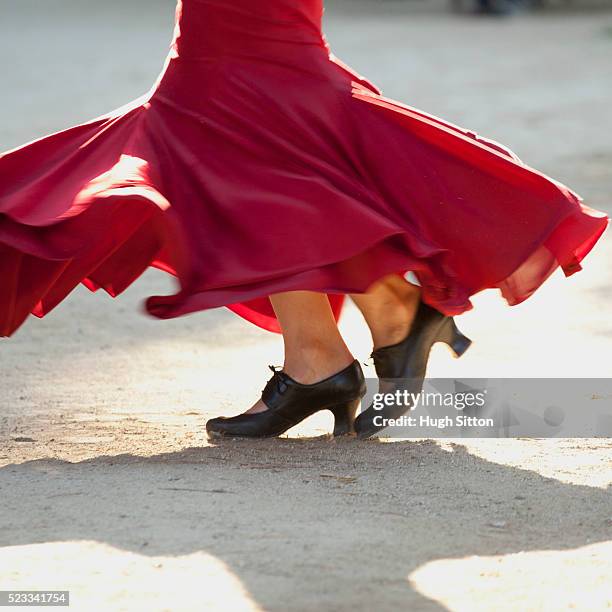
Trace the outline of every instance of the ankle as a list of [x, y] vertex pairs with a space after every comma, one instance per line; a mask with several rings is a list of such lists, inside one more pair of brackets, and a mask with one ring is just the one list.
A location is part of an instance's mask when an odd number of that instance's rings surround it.
[[420, 300], [420, 295], [417, 293], [412, 293], [405, 296], [405, 299], [396, 299], [386, 304], [380, 315], [376, 320], [376, 324], [370, 326], [374, 346], [374, 350], [395, 344], [404, 340], [410, 331]]
[[312, 384], [331, 376], [342, 370], [352, 363], [354, 358], [346, 346], [331, 348], [327, 346], [316, 345], [300, 346], [298, 351], [289, 352], [286, 356], [283, 371], [296, 381], [305, 384]]
[[405, 339], [409, 332], [411, 325], [407, 316], [404, 321], [398, 321], [385, 325], [385, 327], [376, 330], [372, 330], [373, 350], [393, 345], [398, 343]]

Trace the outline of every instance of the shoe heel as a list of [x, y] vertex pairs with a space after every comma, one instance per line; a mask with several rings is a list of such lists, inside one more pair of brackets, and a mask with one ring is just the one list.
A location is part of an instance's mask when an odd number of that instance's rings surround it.
[[333, 436], [336, 437], [346, 435], [354, 434], [354, 425], [355, 417], [361, 401], [359, 397], [358, 399], [336, 405], [330, 408], [330, 410], [334, 416], [334, 425]]
[[451, 318], [440, 335], [439, 340], [446, 343], [452, 350], [456, 358], [460, 357], [465, 353], [472, 343], [470, 339], [461, 333], [457, 327], [453, 319]]

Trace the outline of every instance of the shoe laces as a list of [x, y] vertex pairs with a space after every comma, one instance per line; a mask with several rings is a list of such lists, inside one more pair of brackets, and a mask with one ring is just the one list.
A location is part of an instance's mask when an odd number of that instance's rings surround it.
[[270, 385], [275, 385], [277, 390], [280, 394], [284, 393], [288, 387], [288, 381], [290, 378], [286, 373], [282, 371], [282, 366], [268, 365], [268, 367], [273, 373], [272, 378], [267, 382], [266, 389]]
[[366, 367], [371, 367], [375, 365], [375, 356], [373, 351], [364, 362], [363, 360], [362, 364]]

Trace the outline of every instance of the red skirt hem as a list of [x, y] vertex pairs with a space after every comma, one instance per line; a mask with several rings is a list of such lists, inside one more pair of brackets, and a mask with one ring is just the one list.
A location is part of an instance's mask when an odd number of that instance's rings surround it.
[[[343, 183], [345, 174], [331, 165], [322, 153], [320, 173], [309, 171], [310, 157], [302, 165], [278, 166], [279, 179], [291, 186], [307, 182], [303, 199], [275, 204], [275, 184], [252, 185], [266, 192], [259, 199], [273, 208], [264, 221], [283, 239], [288, 253], [275, 269], [271, 245], [256, 242], [241, 251], [239, 243], [258, 231], [259, 207], [241, 224], [215, 200], [214, 220], [206, 206], [194, 212], [189, 206], [189, 190], [198, 189], [203, 201], [215, 175], [195, 186], [200, 162], [178, 135], [171, 143], [165, 124], [172, 119], [179, 129], [193, 127], [194, 118], [162, 115], [175, 112], [163, 104], [155, 110], [147, 100], [94, 121], [39, 140], [0, 156], [0, 278], [4, 279], [0, 299], [0, 337], [13, 335], [30, 313], [42, 318], [81, 283], [91, 290], [103, 289], [115, 298], [151, 266], [177, 276], [181, 289], [174, 295], [149, 297], [145, 311], [163, 320], [222, 305], [266, 330], [280, 332], [268, 295], [284, 291], [307, 290], [328, 293], [336, 319], [340, 315], [345, 294], [365, 292], [373, 282], [386, 275], [414, 272], [422, 287], [424, 301], [448, 315], [458, 315], [472, 308], [469, 297], [485, 289], [498, 288], [510, 306], [524, 301], [560, 266], [568, 277], [580, 269], [580, 263], [607, 228], [607, 216], [582, 205], [578, 197], [562, 185], [524, 166], [512, 152], [493, 142], [357, 88], [340, 103], [350, 121], [372, 124], [367, 132], [347, 126], [346, 132], [358, 136], [348, 144], [357, 151], [348, 164], [347, 154], [339, 161], [361, 174], [361, 180]], [[199, 242], [216, 235], [227, 225], [228, 247], [207, 249], [212, 261], [203, 260]], [[387, 135], [386, 147], [398, 156], [407, 155], [391, 166], [384, 164], [369, 134]], [[480, 209], [488, 214], [472, 236], [470, 221]], [[500, 227], [512, 219], [515, 227], [505, 237]], [[482, 237], [488, 222], [497, 224], [494, 233]], [[287, 232], [277, 217], [284, 214], [291, 225]], [[269, 249], [253, 266], [258, 247]], [[468, 197], [471, 192], [488, 196], [482, 202]], [[249, 194], [249, 181], [245, 177], [240, 194]], [[179, 197], [173, 183], [185, 190]], [[300, 228], [312, 228], [301, 238]]]

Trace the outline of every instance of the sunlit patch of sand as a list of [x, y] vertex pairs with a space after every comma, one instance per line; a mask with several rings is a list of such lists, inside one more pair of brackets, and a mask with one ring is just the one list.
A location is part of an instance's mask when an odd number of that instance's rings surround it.
[[170, 610], [255, 611], [261, 609], [252, 600], [240, 581], [228, 567], [214, 556], [201, 552], [176, 557], [164, 556], [146, 556], [93, 541], [67, 541], [11, 546], [0, 549], [0, 564], [2, 568], [2, 588], [14, 590], [36, 590], [45, 589], [70, 591], [70, 610]]
[[612, 542], [604, 542], [570, 550], [534, 551], [498, 556], [473, 556], [460, 559], [444, 559], [426, 563], [410, 574], [408, 579], [412, 586], [423, 595], [454, 612], [476, 612], [529, 610], [533, 611], [586, 610], [591, 611], [612, 609]]

